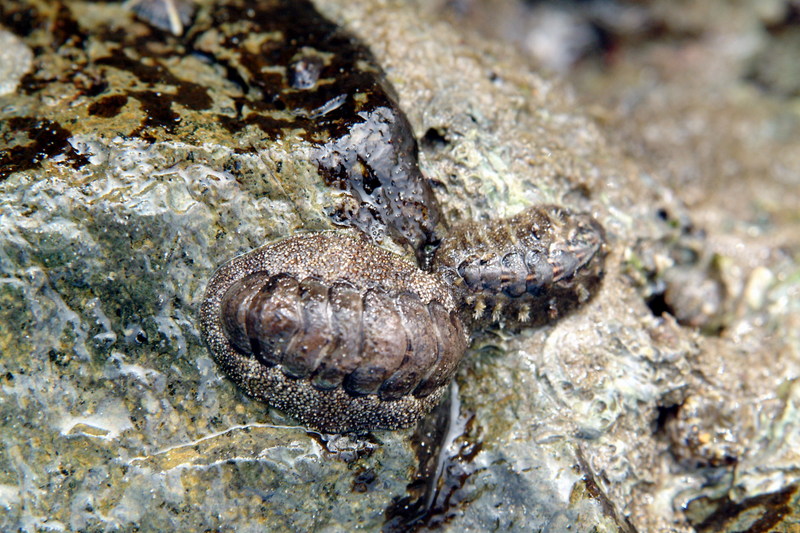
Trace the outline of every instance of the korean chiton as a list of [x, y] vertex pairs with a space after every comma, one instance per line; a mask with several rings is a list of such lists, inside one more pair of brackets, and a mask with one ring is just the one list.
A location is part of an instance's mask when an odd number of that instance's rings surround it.
[[463, 310], [463, 319], [471, 328], [476, 329], [497, 325], [512, 329], [546, 323], [584, 303], [596, 292], [604, 273], [605, 247], [605, 233], [601, 225], [589, 214], [573, 212], [560, 206], [545, 205], [532, 207], [513, 217], [482, 222], [469, 222], [454, 226], [442, 242], [434, 257], [434, 269], [452, 289]]
[[361, 236], [331, 232], [296, 235], [237, 257], [220, 268], [210, 281], [201, 310], [201, 327], [212, 354], [226, 373], [246, 392], [291, 415], [313, 429], [333, 433], [409, 427], [439, 401], [467, 347], [468, 338], [451, 291], [438, 276], [421, 271], [412, 264], [376, 246]]

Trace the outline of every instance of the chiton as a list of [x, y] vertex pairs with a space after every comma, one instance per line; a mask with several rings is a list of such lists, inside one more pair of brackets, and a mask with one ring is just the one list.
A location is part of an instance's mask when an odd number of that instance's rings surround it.
[[363, 236], [333, 232], [296, 235], [249, 252], [223, 265], [210, 280], [201, 309], [201, 328], [212, 355], [225, 372], [249, 394], [293, 416], [312, 429], [333, 433], [409, 427], [438, 403], [466, 349], [468, 338], [450, 288], [436, 275], [426, 273], [401, 258], [372, 244]]
[[534, 206], [513, 217], [483, 222], [469, 222], [454, 226], [443, 240], [434, 257], [434, 269], [452, 289], [463, 310], [463, 320], [474, 329], [498, 324], [509, 329], [546, 323], [584, 303], [594, 294], [602, 279], [605, 256], [605, 234], [601, 225], [588, 213], [576, 213], [555, 205]]
[[311, 157], [326, 185], [339, 190], [323, 209], [335, 225], [353, 227], [370, 236], [379, 244], [387, 238], [413, 251], [420, 266], [429, 267], [430, 256], [438, 241], [437, 227], [441, 218], [440, 209], [431, 184], [419, 168], [418, 145], [409, 121], [397, 101], [396, 93], [375, 57], [366, 45], [318, 12], [309, 0], [218, 0], [210, 4], [208, 16], [199, 16], [192, 28], [192, 41], [196, 49], [226, 71], [245, 94], [233, 97], [232, 112], [216, 116], [235, 137], [246, 134], [248, 125], [258, 126], [268, 138], [302, 138], [313, 146]]

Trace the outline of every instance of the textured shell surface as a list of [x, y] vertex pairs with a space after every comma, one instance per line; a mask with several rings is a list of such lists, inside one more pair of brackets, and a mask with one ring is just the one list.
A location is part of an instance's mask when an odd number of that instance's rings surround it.
[[334, 433], [408, 427], [437, 404], [466, 349], [468, 338], [450, 288], [437, 276], [423, 272], [414, 265], [356, 235], [324, 232], [293, 236], [249, 252], [223, 265], [210, 280], [201, 310], [201, 328], [212, 353], [225, 372], [248, 393], [297, 418], [312, 429]]
[[468, 222], [455, 226], [441, 244], [434, 259], [434, 268], [452, 288], [464, 311], [464, 320], [475, 329], [495, 324], [510, 328], [543, 324], [587, 301], [596, 291], [603, 276], [605, 253], [605, 234], [601, 225], [589, 214], [572, 212], [558, 205], [534, 206], [513, 217], [482, 222]]

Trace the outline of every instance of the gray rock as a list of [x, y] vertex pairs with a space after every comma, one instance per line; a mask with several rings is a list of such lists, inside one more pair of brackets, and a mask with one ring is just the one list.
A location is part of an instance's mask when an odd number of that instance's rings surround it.
[[[291, 526], [299, 530], [335, 531], [403, 527], [402, 508], [420, 456], [410, 430], [355, 437], [318, 436], [295, 426], [286, 416], [246, 397], [216, 367], [198, 336], [197, 311], [207, 281], [218, 264], [268, 241], [300, 231], [334, 228], [324, 210], [338, 199], [311, 164], [313, 145], [299, 137], [267, 138], [255, 125], [232, 133], [212, 118], [231, 113], [241, 92], [220, 69], [195, 54], [163, 61], [177, 82], [156, 69], [131, 75], [137, 64], [154, 69], [155, 56], [181, 44], [177, 37], [152, 38], [151, 30], [118, 4], [55, 4], [30, 0], [18, 6], [64, 22], [51, 33], [38, 26], [22, 39], [38, 50], [29, 79], [0, 99], [3, 167], [0, 171], [0, 434], [0, 528], [25, 530], [228, 529], [261, 531]], [[513, 334], [489, 331], [478, 337], [456, 377], [457, 389], [434, 496], [415, 526], [470, 531], [619, 531], [712, 530], [722, 509], [741, 517], [743, 527], [782, 504], [786, 525], [796, 513], [798, 470], [798, 271], [792, 261], [767, 260], [749, 277], [752, 256], [769, 245], [744, 242], [751, 254], [726, 253], [720, 273], [732, 295], [747, 294], [722, 336], [702, 336], [666, 315], [654, 316], [645, 300], [648, 276], [662, 277], [672, 264], [668, 244], [677, 232], [658, 212], [687, 213], [674, 196], [608, 137], [580, 107], [570, 87], [532, 72], [526, 59], [507, 47], [461, 33], [415, 2], [324, 2], [317, 7], [365, 41], [384, 68], [422, 145], [423, 173], [434, 181], [444, 217], [451, 223], [511, 215], [532, 204], [554, 203], [594, 214], [608, 232], [607, 275], [600, 292], [589, 304], [554, 324]], [[144, 52], [129, 65], [97, 62], [135, 44]], [[212, 95], [205, 109], [193, 109], [186, 90]], [[384, 245], [401, 254], [409, 252], [387, 241]], [[84, 44], [69, 39], [77, 27]], [[197, 20], [210, 2], [198, 2]], [[20, 81], [9, 73], [0, 85]]]
[[0, 80], [2, 80], [2, 84], [0, 84], [0, 96], [14, 93], [18, 86], [22, 77], [30, 70], [32, 62], [33, 54], [29, 47], [24, 44], [17, 36], [10, 32], [5, 30], [0, 30]]

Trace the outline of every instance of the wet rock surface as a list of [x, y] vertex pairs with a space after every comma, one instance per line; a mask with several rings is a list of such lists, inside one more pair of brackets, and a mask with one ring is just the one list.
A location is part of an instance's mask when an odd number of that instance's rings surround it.
[[[493, 6], [487, 18], [487, 2], [463, 2], [456, 11], [444, 5], [446, 14], [486, 34], [489, 19], [497, 37], [514, 44], [544, 70], [558, 70], [575, 86], [579, 99], [609, 137], [636, 159], [643, 171], [642, 178], [666, 185], [670, 201], [660, 200], [659, 214], [670, 229], [654, 240], [639, 239], [626, 259], [627, 274], [636, 283], [654, 315], [677, 320], [685, 329], [698, 328], [697, 353], [685, 359], [690, 374], [683, 385], [662, 397], [656, 422], [658, 440], [666, 435], [670, 455], [681, 467], [663, 465], [655, 494], [671, 494], [673, 509], [687, 508], [685, 527], [705, 531], [782, 531], [797, 528], [797, 507], [793, 499], [797, 480], [783, 466], [797, 463], [796, 436], [783, 428], [796, 417], [792, 391], [798, 374], [797, 307], [792, 301], [797, 292], [798, 123], [796, 109], [796, 69], [785, 62], [797, 27], [797, 3], [780, 0], [732, 7], [722, 1], [683, 7], [659, 0], [647, 2], [542, 3], [531, 6], [512, 1]], [[642, 529], [664, 529], [651, 508], [633, 521]], [[543, 33], [536, 20], [560, 20], [559, 31]], [[689, 474], [693, 481], [679, 488], [675, 473]], [[566, 52], [554, 57], [547, 50]]]
[[[791, 83], [770, 81], [777, 70], [753, 69], [752, 56], [720, 55], [718, 43], [743, 27], [772, 36], [790, 3], [772, 2], [774, 12], [733, 11], [728, 19], [683, 7], [659, 18], [682, 39], [657, 41], [604, 70], [575, 71], [578, 90], [531, 71], [530, 58], [438, 19], [438, 6], [411, 2], [319, 2], [322, 13], [364, 42], [391, 83], [422, 149], [421, 166], [442, 209], [442, 226], [514, 215], [532, 204], [556, 204], [595, 216], [607, 232], [606, 276], [591, 302], [557, 322], [512, 334], [489, 329], [472, 344], [447, 401], [419, 429], [354, 436], [317, 435], [245, 395], [217, 369], [200, 339], [196, 316], [206, 283], [218, 266], [235, 255], [298, 231], [333, 228], [327, 207], [340, 200], [314, 158], [319, 145], [300, 135], [266, 135], [281, 113], [257, 107], [266, 91], [205, 54], [187, 53], [186, 37], [210, 15], [211, 2], [200, 2], [182, 37], [154, 29], [116, 2], [3, 2], [1, 22], [32, 54], [31, 68], [5, 69], [0, 85], [16, 88], [1, 97], [0, 210], [0, 523], [3, 529], [270, 529], [290, 523], [302, 530], [407, 529], [629, 531], [762, 531], [797, 527], [799, 326], [796, 197], [799, 162]], [[315, 69], [313, 58], [298, 65], [287, 83], [303, 88]], [[260, 49], [245, 28], [235, 49]], [[207, 52], [219, 58], [226, 47], [206, 36]], [[778, 88], [766, 95], [750, 88], [753, 78]], [[718, 99], [699, 98], [713, 81]], [[411, 250], [385, 239], [384, 245], [411, 256]], [[229, 128], [222, 116], [233, 117], [244, 125]], [[642, 78], [642, 64], [661, 78]]]

